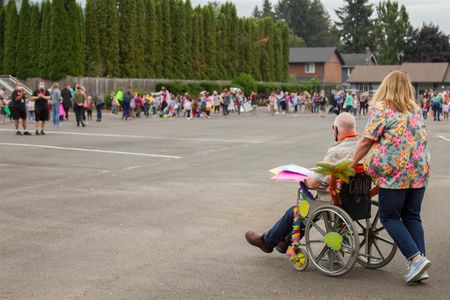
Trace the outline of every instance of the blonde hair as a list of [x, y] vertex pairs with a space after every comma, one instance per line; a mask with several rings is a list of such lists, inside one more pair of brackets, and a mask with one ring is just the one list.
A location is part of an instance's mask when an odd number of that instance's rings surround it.
[[415, 96], [415, 90], [407, 74], [403, 72], [399, 71], [393, 71], [385, 77], [379, 88], [373, 97], [374, 103], [379, 104], [384, 108], [388, 108], [402, 113], [406, 113], [418, 109], [418, 107], [414, 100]]
[[59, 87], [59, 83], [58, 82], [54, 82], [52, 86], [52, 89], [58, 89]]

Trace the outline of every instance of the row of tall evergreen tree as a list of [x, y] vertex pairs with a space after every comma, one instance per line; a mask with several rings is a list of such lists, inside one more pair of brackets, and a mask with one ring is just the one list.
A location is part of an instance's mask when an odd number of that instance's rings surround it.
[[272, 81], [286, 81], [289, 51], [289, 29], [286, 23], [267, 18], [238, 18], [235, 6], [230, 3], [221, 5], [214, 3], [193, 8], [189, 0], [87, 0], [84, 10], [75, 0], [45, 0], [39, 4], [23, 0], [18, 10], [15, 0], [9, 0], [5, 5], [4, 0], [0, 1], [0, 73], [15, 75], [20, 78], [37, 77], [59, 79], [68, 76], [97, 76], [120, 77], [193, 79], [231, 79], [243, 72], [250, 74], [257, 80]]
[[252, 13], [255, 18], [264, 18], [269, 17], [275, 20], [281, 20], [286, 22], [295, 36], [290, 39], [290, 46], [306, 46], [310, 47], [325, 46], [334, 46], [344, 53], [364, 53], [366, 46], [376, 53], [378, 64], [399, 64], [406, 61], [410, 62], [427, 61], [437, 62], [442, 61], [450, 61], [450, 53], [449, 36], [442, 32], [437, 25], [425, 24], [420, 28], [415, 28], [411, 25], [406, 7], [395, 0], [381, 0], [375, 5], [368, 0], [343, 0], [342, 6], [335, 10], [338, 19], [333, 23], [320, 0], [280, 0], [273, 6], [271, 0], [264, 0], [261, 9], [257, 5]]

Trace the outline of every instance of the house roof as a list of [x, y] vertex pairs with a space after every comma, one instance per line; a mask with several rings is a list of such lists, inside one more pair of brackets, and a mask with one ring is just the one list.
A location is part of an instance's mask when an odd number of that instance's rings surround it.
[[448, 63], [402, 63], [401, 70], [408, 74], [412, 82], [431, 83], [438, 83], [442, 82], [448, 68]]
[[356, 66], [352, 73], [346, 82], [353, 83], [381, 83], [384, 77], [394, 70], [400, 70], [408, 74], [412, 82], [429, 83], [439, 83], [449, 81], [450, 83], [449, 64], [447, 63], [404, 63], [401, 65], [372, 65]]
[[381, 82], [384, 78], [387, 75], [391, 72], [395, 70], [399, 70], [401, 66], [397, 65], [356, 65], [350, 76], [346, 82], [353, 83], [374, 83]]
[[443, 82], [445, 83], [449, 83], [450, 85], [450, 64], [447, 69], [446, 74], [445, 74]]
[[350, 54], [341, 54], [343, 59], [345, 62], [345, 66], [352, 67], [359, 65], [367, 65], [376, 64], [376, 61], [372, 53], [352, 53]]
[[328, 61], [333, 53], [335, 52], [338, 56], [342, 64], [346, 64], [338, 51], [336, 47], [305, 47], [301, 48], [290, 48], [289, 63], [324, 63]]

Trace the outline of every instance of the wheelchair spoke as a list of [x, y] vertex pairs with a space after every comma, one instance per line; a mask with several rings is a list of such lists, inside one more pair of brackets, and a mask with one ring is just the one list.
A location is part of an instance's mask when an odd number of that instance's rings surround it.
[[385, 260], [385, 258], [381, 251], [380, 250], [374, 238], [373, 242], [373, 246], [374, 245], [377, 251], [380, 255], [383, 261]]
[[316, 263], [319, 263], [320, 261], [323, 257], [329, 250], [328, 246], [326, 244], [321, 251], [318, 257], [315, 259]]
[[377, 239], [382, 241], [393, 246], [394, 244], [394, 242], [384, 238], [377, 235], [374, 235], [374, 240]]
[[328, 256], [330, 264], [330, 271], [334, 271], [333, 269], [335, 256], [334, 251], [328, 251]]
[[344, 243], [342, 243], [342, 248], [346, 248], [344, 249], [351, 251], [349, 253], [353, 252], [354, 249], [349, 245], [348, 245]]
[[330, 220], [329, 217], [328, 212], [325, 212], [321, 215], [323, 215], [323, 219], [325, 224], [325, 227], [327, 232], [331, 232]]
[[385, 229], [384, 227], [380, 227], [372, 231], [373, 234], [376, 234], [380, 232]]
[[348, 228], [346, 224], [342, 224], [345, 225], [340, 229], [338, 233], [341, 235], [343, 235], [349, 232]]
[[322, 240], [310, 240], [307, 242], [312, 243], [324, 243], [324, 241]]
[[362, 249], [362, 247], [365, 243], [366, 241], [365, 237], [360, 243], [360, 249]]
[[336, 215], [335, 214], [335, 218], [332, 231], [335, 232], [336, 232], [337, 229], [339, 225], [340, 218]]
[[377, 223], [378, 223], [379, 217], [379, 213], [377, 210], [376, 216], [375, 214], [374, 220], [371, 227], [372, 229], [375, 228]]
[[318, 225], [314, 222], [311, 223], [314, 228], [318, 231], [319, 231], [322, 236], [324, 236], [327, 234], [322, 230], [323, 229], [318, 226], [320, 225]]
[[345, 265], [345, 262], [344, 257], [340, 251], [336, 251], [337, 257], [339, 259], [339, 263], [343, 266]]
[[366, 229], [359, 221], [360, 220], [355, 220], [356, 224], [358, 224], [364, 232]]

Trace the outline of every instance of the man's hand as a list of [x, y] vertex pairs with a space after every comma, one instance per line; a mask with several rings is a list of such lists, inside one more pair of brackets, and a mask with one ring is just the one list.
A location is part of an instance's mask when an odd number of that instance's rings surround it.
[[305, 179], [305, 183], [308, 189], [312, 189], [315, 190], [319, 188], [320, 184], [320, 182], [313, 178], [309, 177]]

